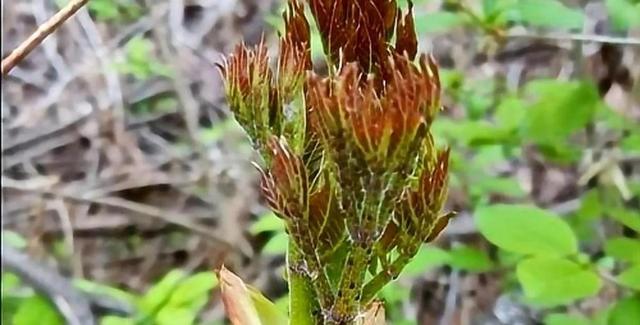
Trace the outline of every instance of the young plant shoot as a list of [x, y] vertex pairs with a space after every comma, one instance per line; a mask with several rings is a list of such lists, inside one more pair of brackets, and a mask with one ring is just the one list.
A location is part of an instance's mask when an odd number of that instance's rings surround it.
[[[417, 56], [417, 41], [411, 7], [400, 10], [395, 0], [309, 0], [305, 2], [290, 0], [284, 16], [285, 26], [280, 39], [280, 56], [272, 68], [264, 43], [252, 48], [240, 44], [222, 67], [228, 101], [234, 116], [247, 133], [265, 161], [261, 169], [261, 189], [268, 204], [285, 223], [290, 242], [287, 258], [287, 273], [290, 291], [290, 324], [358, 324], [380, 290], [397, 276], [425, 242], [432, 241], [446, 226], [451, 214], [441, 212], [447, 195], [448, 150], [438, 150], [429, 129], [441, 106], [438, 68], [432, 57], [424, 55]], [[304, 13], [307, 8], [321, 36], [326, 60], [321, 65], [312, 63], [310, 43], [310, 25]]]

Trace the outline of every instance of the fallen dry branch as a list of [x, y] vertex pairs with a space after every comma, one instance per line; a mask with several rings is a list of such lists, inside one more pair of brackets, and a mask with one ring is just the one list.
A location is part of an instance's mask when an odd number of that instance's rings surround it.
[[1, 67], [1, 71], [3, 76], [5, 75], [18, 64], [43, 41], [47, 37], [56, 30], [67, 20], [72, 16], [90, 0], [72, 0], [63, 8], [46, 22], [39, 26], [37, 30], [32, 34], [26, 40], [10, 53], [7, 57], [2, 60]]
[[96, 323], [88, 299], [74, 288], [70, 282], [51, 269], [41, 266], [31, 261], [29, 257], [11, 246], [3, 244], [2, 264], [4, 268], [19, 275], [21, 279], [32, 286], [51, 300], [70, 325], [90, 325]]

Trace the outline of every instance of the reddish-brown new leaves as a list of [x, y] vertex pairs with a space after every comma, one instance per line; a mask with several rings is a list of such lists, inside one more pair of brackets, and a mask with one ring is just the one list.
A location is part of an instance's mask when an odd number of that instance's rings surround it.
[[408, 11], [403, 17], [399, 11], [396, 27], [396, 38], [395, 49], [396, 53], [402, 55], [406, 54], [412, 61], [415, 58], [418, 46], [413, 17], [413, 6], [410, 2]]
[[440, 87], [433, 60], [424, 56], [420, 58], [420, 67], [415, 66], [407, 57], [393, 54], [389, 56], [388, 66], [392, 68], [388, 78], [382, 81], [387, 85], [380, 91], [375, 84], [381, 76], [370, 74], [363, 80], [364, 75], [355, 62], [345, 65], [337, 76], [323, 79], [313, 75], [309, 78], [307, 94], [312, 126], [332, 148], [340, 148], [343, 141], [353, 141], [369, 162], [392, 162], [396, 159], [403, 160], [416, 153], [407, 151], [416, 138], [418, 129], [422, 126], [428, 127], [439, 107], [439, 95]]
[[[432, 240], [442, 231], [444, 225], [437, 222], [440, 217], [440, 213], [447, 193], [446, 186], [448, 171], [449, 150], [445, 150], [440, 152], [431, 166], [423, 170], [418, 186], [414, 189], [406, 192], [397, 207], [397, 219], [400, 227], [411, 235], [419, 237], [421, 242]], [[449, 220], [444, 220], [445, 224]]]
[[396, 0], [378, 0], [374, 1], [368, 0], [339, 1], [329, 0], [308, 0], [311, 10], [316, 22], [328, 54], [334, 63], [345, 62], [358, 62], [365, 71], [372, 69], [383, 64], [387, 56], [387, 42], [392, 36], [397, 10]]
[[303, 83], [306, 71], [311, 69], [311, 60], [310, 37], [309, 25], [304, 14], [304, 8], [302, 4], [297, 1], [290, 1], [288, 11], [283, 14], [285, 25], [285, 32], [280, 41], [280, 54], [278, 62], [278, 90], [280, 95], [283, 96], [283, 101], [288, 102], [295, 93], [299, 90]]
[[[433, 240], [447, 224], [450, 215], [440, 214], [447, 194], [448, 152], [436, 149], [429, 129], [440, 108], [440, 85], [437, 65], [431, 56], [419, 56], [411, 5], [406, 12], [398, 9], [395, 0], [306, 0], [318, 28], [330, 66], [326, 76], [313, 72], [310, 44], [310, 28], [301, 0], [290, 0], [288, 10], [284, 15], [285, 29], [280, 39], [280, 54], [274, 74], [270, 68], [265, 47], [262, 43], [252, 50], [240, 45], [223, 68], [230, 108], [265, 159], [267, 166], [262, 171], [261, 188], [268, 204], [286, 223], [293, 245], [296, 267], [291, 270], [308, 277], [322, 309], [321, 313], [327, 323], [350, 324], [382, 287], [395, 276], [417, 251], [422, 243]], [[380, 262], [378, 268], [367, 264], [375, 260]], [[372, 278], [364, 276], [368, 269]]]
[[229, 105], [234, 114], [236, 119], [253, 139], [260, 142], [265, 141], [267, 129], [270, 124], [269, 118], [274, 108], [272, 106], [274, 93], [271, 86], [273, 76], [269, 65], [266, 46], [262, 42], [252, 50], [243, 45], [237, 45], [233, 55], [229, 57], [221, 69], [225, 82], [225, 86]]
[[295, 155], [289, 148], [284, 139], [279, 140], [275, 137], [272, 137], [268, 140], [267, 145], [273, 159], [268, 173], [263, 172], [262, 189], [272, 209], [288, 219], [301, 218], [307, 208], [308, 194], [308, 187], [306, 170], [301, 158]]

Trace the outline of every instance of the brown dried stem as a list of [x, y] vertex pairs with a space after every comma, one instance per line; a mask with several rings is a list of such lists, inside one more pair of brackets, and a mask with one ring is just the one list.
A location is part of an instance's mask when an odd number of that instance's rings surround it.
[[67, 20], [72, 16], [90, 0], [72, 0], [63, 8], [47, 21], [38, 27], [38, 29], [33, 33], [22, 43], [5, 58], [1, 61], [1, 72], [3, 76], [6, 75], [29, 54], [51, 34], [55, 31]]

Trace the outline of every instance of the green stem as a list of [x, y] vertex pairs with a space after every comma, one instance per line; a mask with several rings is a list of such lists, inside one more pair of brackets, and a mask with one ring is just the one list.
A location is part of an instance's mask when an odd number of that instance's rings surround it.
[[322, 318], [319, 312], [319, 308], [314, 289], [310, 281], [306, 275], [295, 268], [303, 263], [303, 259], [297, 247], [290, 241], [287, 256], [287, 268], [289, 291], [289, 325], [313, 325], [322, 324]]
[[408, 264], [411, 259], [410, 256], [402, 255], [397, 257], [395, 261], [386, 268], [380, 272], [365, 284], [362, 294], [362, 301], [364, 305], [368, 304], [371, 300], [375, 298], [376, 294], [387, 284], [398, 276], [403, 268]]
[[313, 243], [313, 236], [309, 231], [310, 228], [308, 224], [304, 223], [305, 224], [293, 223], [297, 234], [303, 234], [306, 236], [299, 236], [296, 238], [296, 242], [300, 247], [297, 251], [300, 255], [298, 262], [305, 269], [307, 277], [311, 277], [310, 282], [315, 289], [316, 297], [323, 312], [327, 311], [333, 304], [334, 298], [328, 276], [320, 261], [317, 248]]
[[356, 244], [352, 249], [347, 259], [340, 281], [339, 290], [337, 295], [336, 302], [332, 308], [331, 313], [331, 319], [341, 324], [350, 324], [360, 311], [361, 291], [365, 273], [367, 269], [369, 259], [369, 255], [365, 245]]

